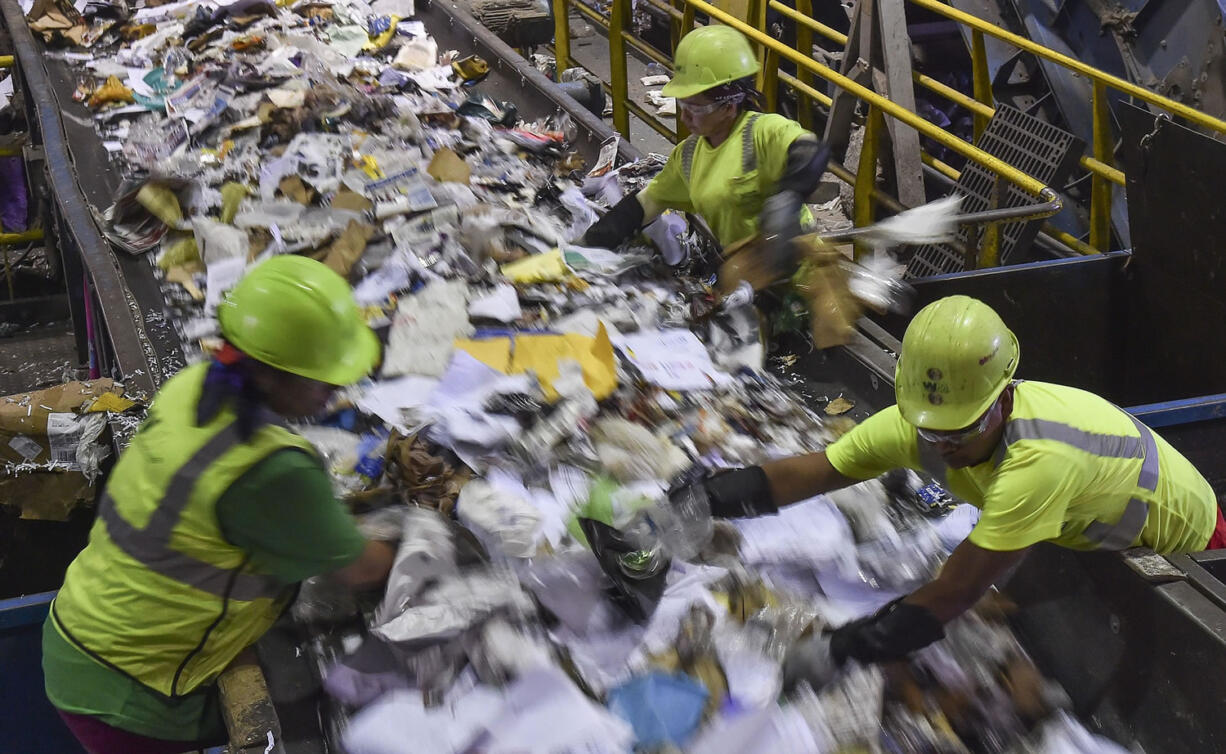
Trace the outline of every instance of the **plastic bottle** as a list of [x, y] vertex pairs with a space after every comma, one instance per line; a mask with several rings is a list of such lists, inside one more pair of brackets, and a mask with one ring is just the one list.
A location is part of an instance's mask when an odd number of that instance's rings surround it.
[[709, 499], [705, 487], [700, 483], [685, 486], [672, 494], [669, 501], [654, 512], [652, 518], [658, 528], [661, 542], [665, 550], [672, 557], [687, 561], [696, 557], [711, 540], [714, 529]]

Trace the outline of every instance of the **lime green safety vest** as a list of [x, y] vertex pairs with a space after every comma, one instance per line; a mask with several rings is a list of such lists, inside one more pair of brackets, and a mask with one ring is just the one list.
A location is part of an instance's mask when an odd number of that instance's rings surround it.
[[69, 567], [64, 585], [52, 605], [53, 616], [64, 635], [96, 659], [169, 697], [180, 696], [214, 680], [242, 650], [255, 642], [275, 621], [293, 592], [286, 585], [250, 569], [250, 554], [227, 541], [220, 528], [214, 505], [242, 474], [277, 450], [294, 447], [314, 454], [309, 442], [287, 429], [272, 412], [246, 443], [239, 438], [235, 414], [227, 408], [202, 427], [196, 425], [195, 416], [207, 367], [199, 364], [182, 371], [162, 387], [143, 426], [119, 460], [104, 491], [87, 546]]

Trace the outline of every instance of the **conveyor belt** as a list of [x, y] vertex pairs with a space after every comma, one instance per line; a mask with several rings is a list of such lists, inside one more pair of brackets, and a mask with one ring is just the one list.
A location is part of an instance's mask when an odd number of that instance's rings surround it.
[[150, 266], [143, 260], [117, 259], [95, 221], [97, 202], [105, 201], [114, 186], [103, 148], [90, 125], [87, 138], [82, 127], [68, 128], [81, 119], [92, 123], [92, 115], [70, 100], [76, 82], [64, 64], [46, 59], [42, 45], [33, 39], [16, 1], [0, 2], [5, 26], [9, 30], [27, 101], [32, 109], [31, 130], [43, 147], [52, 199], [57, 244], [69, 271], [83, 267], [92, 283], [101, 319], [106, 329], [115, 371], [138, 390], [151, 393], [167, 374], [172, 374], [178, 345], [172, 333], [150, 333], [144, 321], [145, 310], [161, 311], [161, 299]]
[[[1133, 733], [1143, 740], [1169, 743], [1177, 733], [1195, 726], [1196, 750], [1217, 750], [1225, 740], [1226, 721], [1212, 714], [1198, 714], [1203, 705], [1188, 697], [1168, 705], [1157, 696], [1181, 687], [1195, 689], [1205, 669], [1220, 665], [1222, 650], [1211, 639], [1226, 628], [1225, 612], [1206, 606], [1188, 583], [1156, 589], [1121, 571], [1118, 556], [1083, 556], [1060, 551], [1058, 559], [1043, 553], [1017, 574], [1014, 593], [1029, 606], [1038, 623], [1027, 626], [1032, 650], [1076, 696], [1085, 714], [1109, 713], [1104, 727], [1122, 739]], [[92, 115], [68, 97], [76, 81], [64, 63], [42, 59], [41, 46], [30, 37], [14, 1], [0, 0], [6, 23], [10, 26], [44, 143], [62, 243], [72, 245], [93, 280], [119, 372], [140, 387], [152, 390], [181, 360], [180, 343], [162, 318], [163, 300], [153, 269], [145, 258], [116, 254], [98, 231], [94, 215], [109, 205], [119, 180], [92, 128]], [[463, 11], [437, 0], [422, 5], [418, 14], [442, 47], [486, 55], [494, 72], [482, 87], [514, 100], [528, 119], [548, 115], [561, 106], [580, 127], [578, 149], [591, 159], [610, 129], [559, 91]], [[878, 329], [870, 328], [848, 348], [819, 353], [801, 346], [793, 370], [809, 382], [802, 391], [829, 396], [836, 388], [856, 401], [858, 417], [891, 401], [894, 341]], [[285, 734], [277, 751], [308, 753], [330, 751], [321, 718], [322, 698], [312, 666], [298, 659], [301, 636], [274, 632], [260, 649]], [[1104, 691], [1099, 682], [1128, 677], [1133, 672], [1159, 675], [1164, 682], [1146, 695], [1144, 684], [1120, 685], [1121, 693]], [[1123, 620], [1122, 651], [1096, 663], [1104, 637], [1121, 634], [1119, 615], [1112, 620], [1111, 606], [1130, 607]], [[1160, 652], [1191, 648], [1190, 661], [1162, 670]], [[1101, 605], [1075, 590], [1097, 586], [1116, 590]], [[1084, 624], [1068, 619], [1073, 612], [1094, 610]], [[1066, 597], [1068, 609], [1042, 612], [1044, 603], [1056, 607]], [[1220, 698], [1215, 687], [1200, 695], [1209, 700]], [[622, 156], [635, 157], [632, 146], [622, 143]], [[1103, 565], [1110, 569], [1110, 580], [1100, 572]]]
[[[76, 260], [89, 272], [114, 359], [115, 371], [138, 390], [149, 393], [183, 366], [183, 351], [177, 335], [164, 315], [164, 298], [152, 266], [144, 256], [131, 256], [113, 248], [98, 229], [101, 216], [110, 205], [123, 176], [111, 161], [94, 128], [94, 113], [71, 98], [77, 78], [67, 63], [45, 57], [43, 45], [30, 34], [15, 1], [2, 4], [5, 25], [11, 29], [16, 55], [30, 100], [37, 131], [43, 141], [57, 219], [59, 244], [70, 270]], [[613, 131], [558, 88], [464, 10], [448, 3], [424, 2], [417, 12], [443, 49], [453, 48], [483, 56], [491, 62], [491, 74], [478, 89], [504, 98], [512, 91], [522, 114], [529, 119], [550, 116], [560, 109], [568, 112], [577, 129], [575, 147], [591, 164]], [[623, 139], [618, 150], [623, 160], [637, 160], [639, 153]]]

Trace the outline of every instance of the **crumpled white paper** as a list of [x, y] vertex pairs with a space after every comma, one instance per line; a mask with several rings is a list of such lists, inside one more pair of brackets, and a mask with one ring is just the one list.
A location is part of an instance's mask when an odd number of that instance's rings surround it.
[[474, 331], [467, 312], [468, 287], [464, 280], [438, 281], [428, 284], [414, 295], [401, 298], [391, 328], [382, 371], [384, 377], [414, 374], [437, 377], [442, 375], [447, 367], [455, 339], [470, 336]]

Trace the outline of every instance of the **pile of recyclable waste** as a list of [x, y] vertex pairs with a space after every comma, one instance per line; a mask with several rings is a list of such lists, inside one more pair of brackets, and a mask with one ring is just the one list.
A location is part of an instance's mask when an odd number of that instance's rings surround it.
[[670, 504], [669, 492], [706, 473], [821, 449], [849, 427], [853, 397], [832, 395], [812, 407], [770, 369], [750, 288], [720, 294], [707, 241], [681, 215], [667, 214], [624, 249], [586, 249], [574, 241], [625, 192], [639, 190], [664, 163], [658, 156], [618, 165], [615, 142], [589, 165], [572, 149], [574, 126], [564, 113], [526, 122], [507, 92], [482, 88], [490, 61], [438, 46], [408, 0], [154, 2], [38, 0], [24, 3], [31, 26], [77, 74], [76, 99], [94, 111], [95, 130], [125, 180], [103, 220], [118, 254], [144, 255], [161, 280], [167, 313], [193, 360], [220, 345], [214, 311], [226, 293], [250, 268], [277, 254], [316, 258], [351, 282], [369, 323], [386, 346], [372, 378], [338, 392], [325, 418], [300, 430], [321, 452], [336, 488], [368, 536], [399, 543], [385, 593], [354, 596], [322, 577], [305, 583], [292, 616], [320, 636], [313, 653], [338, 711], [327, 731], [354, 754], [393, 752], [895, 752], [1116, 751], [1066, 714], [1062, 690], [1041, 677], [1007, 626], [1004, 600], [992, 599], [947, 627], [947, 638], [900, 664], [845, 667], [823, 688], [785, 682], [784, 659], [798, 639], [867, 614], [929, 580], [977, 517], [913, 475], [893, 475], [749, 520], [713, 521], [700, 494]]

